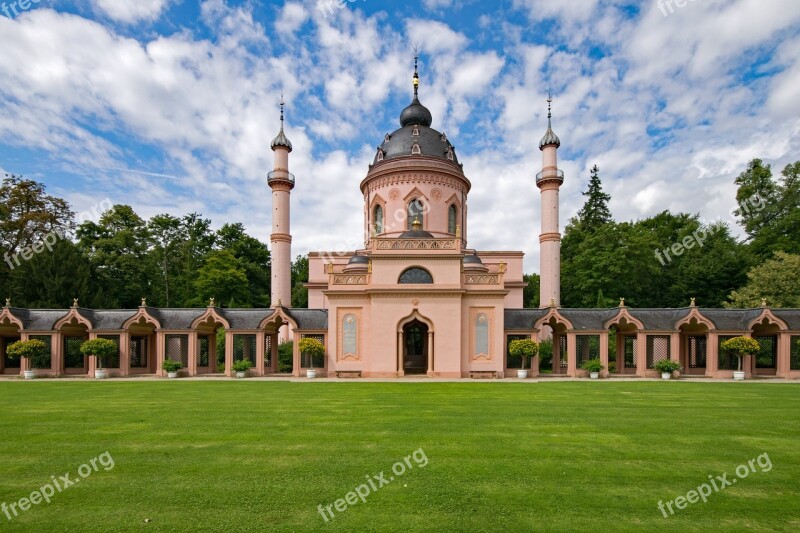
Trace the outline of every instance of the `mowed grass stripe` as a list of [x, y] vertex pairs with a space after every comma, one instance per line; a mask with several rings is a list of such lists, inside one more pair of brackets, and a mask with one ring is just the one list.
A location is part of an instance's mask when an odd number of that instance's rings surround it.
[[[185, 380], [166, 382], [0, 382], [0, 430], [5, 458], [0, 471], [0, 502], [15, 502], [51, 479], [52, 474], [76, 473], [78, 466], [108, 450], [115, 459], [115, 469], [97, 472], [52, 499], [3, 523], [4, 529], [23, 531], [299, 531], [316, 530], [349, 531], [453, 530], [466, 531], [662, 530], [666, 531], [737, 530], [799, 530], [800, 519], [800, 388], [795, 384], [636, 382], [604, 383], [576, 382], [525, 384], [497, 383], [302, 383]], [[770, 472], [759, 472], [666, 519], [656, 507], [659, 500], [670, 500], [723, 473], [766, 452], [774, 465]], [[430, 461], [424, 469], [417, 466], [326, 523], [317, 512], [317, 504], [331, 504], [380, 471], [390, 474], [391, 466], [421, 447]]]

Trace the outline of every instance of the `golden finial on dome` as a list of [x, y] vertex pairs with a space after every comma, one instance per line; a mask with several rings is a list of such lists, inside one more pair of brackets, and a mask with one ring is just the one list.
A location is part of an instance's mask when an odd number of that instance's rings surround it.
[[415, 231], [420, 231], [422, 228], [422, 223], [420, 220], [418, 215], [416, 215], [412, 223], [412, 230]]

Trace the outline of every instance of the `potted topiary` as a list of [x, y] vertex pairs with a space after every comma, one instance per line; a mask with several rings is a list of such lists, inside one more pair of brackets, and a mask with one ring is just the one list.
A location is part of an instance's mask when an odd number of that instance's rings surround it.
[[528, 375], [528, 372], [525, 368], [526, 361], [530, 360], [539, 353], [539, 344], [538, 344], [530, 339], [518, 339], [512, 341], [509, 345], [509, 354], [516, 357], [521, 357], [522, 363], [522, 368], [517, 371], [519, 379], [526, 379]]
[[96, 379], [105, 379], [107, 376], [107, 371], [102, 368], [102, 359], [105, 357], [112, 357], [118, 353], [118, 348], [115, 342], [108, 339], [96, 338], [84, 342], [80, 347], [81, 353], [87, 356], [95, 356], [96, 363], [95, 376]]
[[178, 377], [178, 371], [183, 367], [182, 362], [169, 359], [165, 359], [162, 365], [162, 369], [167, 372], [168, 379], [173, 379]]
[[673, 372], [681, 370], [681, 365], [677, 362], [670, 359], [663, 359], [654, 364], [654, 369], [661, 372], [662, 376], [662, 379], [667, 380], [671, 379]]
[[33, 340], [19, 341], [13, 343], [6, 348], [6, 355], [11, 359], [24, 359], [28, 360], [28, 369], [24, 370], [24, 379], [28, 380], [36, 378], [36, 371], [29, 366], [33, 360], [45, 358], [48, 354], [48, 346], [42, 341], [34, 339]]
[[314, 358], [326, 355], [325, 354], [325, 345], [320, 341], [313, 338], [304, 338], [300, 340], [299, 347], [300, 353], [308, 359], [305, 360], [309, 363], [306, 365], [307, 371], [307, 377], [312, 379], [316, 377], [316, 371], [314, 367]]
[[726, 353], [736, 356], [738, 361], [737, 370], [733, 372], [734, 380], [744, 380], [745, 373], [742, 369], [742, 362], [744, 357], [748, 355], [754, 356], [760, 352], [760, 346], [758, 342], [750, 337], [740, 336], [724, 341], [720, 347]]
[[243, 359], [235, 362], [234, 361], [233, 368], [236, 374], [236, 377], [241, 379], [246, 377], [246, 373], [252, 368], [252, 362], [248, 359]]
[[605, 367], [601, 363], [600, 358], [594, 358], [586, 361], [582, 364], [582, 368], [587, 371], [590, 375], [590, 379], [598, 379], [600, 371], [602, 371]]

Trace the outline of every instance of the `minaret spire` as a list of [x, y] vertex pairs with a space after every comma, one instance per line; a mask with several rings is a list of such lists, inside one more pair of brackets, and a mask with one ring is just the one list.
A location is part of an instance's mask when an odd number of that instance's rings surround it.
[[418, 100], [418, 91], [420, 80], [419, 81], [418, 65], [418, 61], [419, 57], [417, 52], [415, 49], [415, 55], [414, 59], [415, 65], [413, 78], [414, 94], [414, 100]]

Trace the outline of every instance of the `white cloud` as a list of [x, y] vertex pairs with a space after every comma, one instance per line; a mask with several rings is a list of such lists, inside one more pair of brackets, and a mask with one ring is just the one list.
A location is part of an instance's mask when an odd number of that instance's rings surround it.
[[131, 23], [146, 20], [155, 20], [165, 9], [170, 4], [171, 0], [92, 0], [97, 9], [101, 11], [109, 17], [117, 21], [125, 23]]

